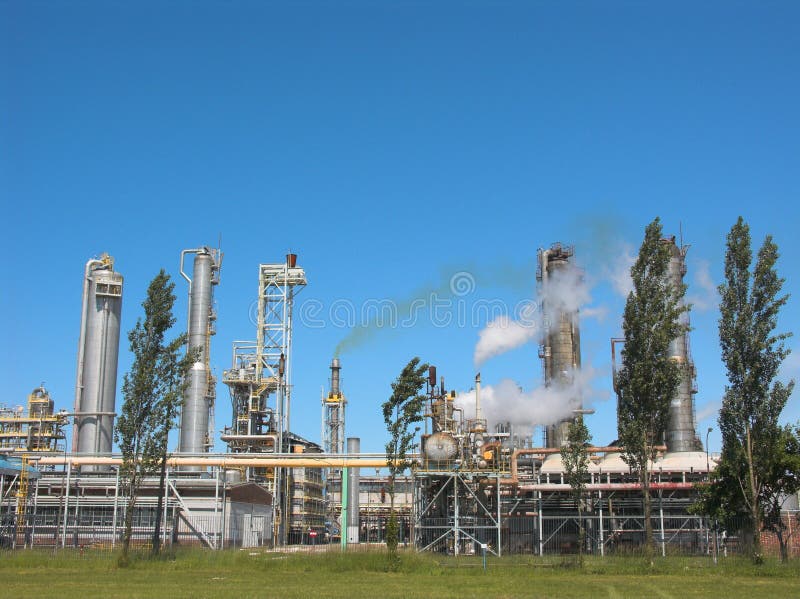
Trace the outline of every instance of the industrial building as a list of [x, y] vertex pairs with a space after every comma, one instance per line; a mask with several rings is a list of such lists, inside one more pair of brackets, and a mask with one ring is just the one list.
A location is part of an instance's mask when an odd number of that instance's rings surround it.
[[[292, 314], [296, 294], [308, 283], [294, 253], [282, 262], [259, 264], [255, 341], [234, 341], [231, 364], [221, 378], [229, 391], [233, 417], [220, 436], [229, 451], [213, 454], [216, 383], [209, 360], [216, 319], [214, 288], [220, 284], [222, 252], [205, 246], [180, 253], [180, 274], [188, 283], [187, 351], [194, 354], [181, 413], [177, 450], [168, 461], [163, 533], [165, 543], [224, 548], [338, 542], [343, 544], [382, 542], [389, 513], [386, 455], [361, 453], [357, 436], [346, 436], [345, 399], [338, 356], [330, 364], [329, 392], [323, 393], [320, 444], [291, 432]], [[452, 553], [557, 553], [577, 550], [577, 512], [559, 455], [571, 417], [539, 424], [544, 433], [544, 444], [518, 435], [502, 422], [491, 427], [481, 411], [481, 377], [474, 377], [474, 406], [457, 405], [455, 393], [431, 366], [427, 382], [423, 432], [409, 475], [396, 481], [396, 501], [401, 523], [401, 540], [415, 545], [418, 550]], [[121, 538], [125, 501], [120, 487], [120, 458], [112, 449], [123, 280], [106, 254], [85, 264], [74, 412], [55, 412], [53, 400], [42, 386], [33, 391], [25, 408], [0, 410], [0, 448], [7, 456], [0, 465], [0, 543], [7, 546], [114, 546]], [[659, 458], [652, 464], [654, 505], [653, 526], [662, 547], [697, 552], [709, 549], [708, 523], [687, 511], [695, 497], [694, 485], [706, 478], [713, 461], [697, 437], [694, 412], [695, 374], [686, 333], [672, 343], [671, 354], [683, 371]], [[638, 482], [615, 445], [590, 447], [591, 460], [585, 504], [586, 550], [600, 555], [640, 544], [644, 528]], [[538, 272], [544, 325], [539, 352], [545, 386], [568, 387], [581, 367], [580, 326], [577, 310], [558, 302], [550, 290], [564, 276], [576, 276], [573, 247], [556, 244], [538, 251]], [[157, 507], [157, 480], [146, 479], [134, 518], [134, 543], [148, 544]], [[683, 285], [686, 250], [669, 237], [671, 284]], [[571, 414], [587, 413], [579, 396], [569, 400]], [[73, 423], [71, 452], [64, 445], [69, 418]], [[191, 276], [184, 260], [193, 255]], [[619, 340], [611, 341], [614, 357]]]

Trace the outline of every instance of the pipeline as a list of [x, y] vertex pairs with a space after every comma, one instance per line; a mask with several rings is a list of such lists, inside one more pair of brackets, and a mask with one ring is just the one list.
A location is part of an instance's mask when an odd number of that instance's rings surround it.
[[[641, 489], [641, 483], [592, 483], [584, 485], [587, 492], [596, 491], [636, 491]], [[545, 483], [539, 484], [526, 484], [517, 486], [520, 491], [570, 491], [571, 487], [569, 484]], [[696, 487], [695, 483], [689, 482], [651, 482], [649, 486], [651, 490], [690, 490]]]
[[[387, 461], [385, 457], [374, 457], [370, 456], [360, 457], [349, 456], [333, 457], [329, 454], [311, 458], [311, 454], [266, 454], [262, 455], [246, 454], [235, 454], [222, 456], [171, 457], [166, 461], [170, 467], [191, 466], [219, 467], [228, 468], [255, 467], [265, 468], [286, 467], [332, 468], [366, 467], [379, 468], [387, 466]], [[122, 457], [85, 456], [65, 456], [40, 456], [35, 463], [42, 466], [55, 465], [90, 465], [121, 466], [123, 462]]]

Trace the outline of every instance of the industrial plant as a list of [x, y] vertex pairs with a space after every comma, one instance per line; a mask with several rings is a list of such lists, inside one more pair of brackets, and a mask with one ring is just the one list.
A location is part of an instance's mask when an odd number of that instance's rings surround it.
[[[169, 457], [163, 508], [164, 543], [222, 548], [334, 543], [342, 546], [383, 541], [389, 513], [386, 455], [361, 453], [358, 431], [348, 430], [342, 360], [335, 356], [330, 364], [330, 378], [321, 396], [321, 435], [317, 443], [292, 431], [292, 351], [293, 314], [296, 293], [310, 283], [295, 253], [278, 262], [259, 264], [255, 340], [234, 342], [221, 382], [228, 388], [233, 416], [215, 439], [216, 380], [212, 373], [210, 349], [217, 325], [214, 289], [221, 284], [222, 251], [205, 246], [180, 253], [179, 272], [188, 285], [187, 351], [193, 354], [180, 415], [177, 448]], [[566, 415], [553, 422], [529, 422], [529, 429], [543, 432], [543, 441], [504, 422], [488, 422], [481, 409], [481, 374], [460, 385], [473, 387], [466, 404], [432, 365], [426, 378], [424, 420], [408, 474], [396, 481], [395, 504], [400, 514], [400, 539], [420, 550], [454, 554], [558, 553], [575, 551], [579, 542], [576, 506], [567, 483], [560, 452], [570, 423], [577, 414], [590, 415], [578, 394], [568, 397]], [[0, 541], [4, 546], [113, 547], [120, 542], [126, 502], [120, 480], [121, 457], [113, 448], [123, 283], [109, 254], [84, 265], [74, 407], [57, 411], [48, 391], [40, 385], [30, 393], [25, 406], [0, 409]], [[672, 341], [671, 356], [683, 372], [658, 458], [652, 463], [653, 526], [663, 551], [707, 552], [711, 542], [708, 522], [688, 510], [696, 498], [695, 484], [705, 480], [714, 464], [697, 435], [694, 410], [695, 372], [687, 333]], [[641, 544], [643, 523], [639, 482], [621, 455], [620, 446], [591, 446], [584, 511], [587, 533], [583, 550], [601, 555]], [[566, 273], [577, 277], [574, 248], [557, 243], [539, 251], [537, 275], [542, 321], [539, 351], [544, 387], [569, 391], [581, 367], [579, 309], [559, 301], [552, 289]], [[145, 480], [134, 516], [133, 544], [149, 543], [157, 508], [158, 480]], [[671, 285], [684, 285], [686, 249], [668, 237]], [[612, 362], [616, 364], [621, 340], [611, 341]], [[212, 452], [217, 439], [228, 446], [225, 453]], [[66, 448], [67, 432], [71, 432], [72, 447]]]

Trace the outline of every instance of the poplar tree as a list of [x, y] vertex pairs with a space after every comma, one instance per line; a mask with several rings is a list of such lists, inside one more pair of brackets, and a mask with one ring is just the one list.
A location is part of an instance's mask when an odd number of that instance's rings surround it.
[[764, 526], [764, 513], [772, 513], [773, 523], [776, 502], [784, 482], [785, 469], [778, 464], [786, 457], [787, 433], [779, 424], [779, 417], [794, 387], [794, 380], [786, 384], [775, 380], [784, 359], [790, 352], [783, 343], [792, 333], [775, 333], [779, 312], [788, 300], [788, 294], [780, 294], [785, 279], [779, 277], [775, 267], [778, 257], [778, 249], [771, 236], [767, 236], [758, 253], [755, 266], [751, 274], [752, 256], [749, 227], [740, 216], [727, 236], [725, 263], [725, 282], [718, 287], [721, 296], [719, 330], [723, 361], [726, 367], [728, 380], [718, 420], [723, 440], [721, 472], [726, 473], [727, 479], [718, 481], [725, 488], [738, 490], [738, 498], [748, 511], [752, 531], [752, 558], [757, 563], [762, 560], [760, 534]]
[[127, 565], [132, 533], [134, 514], [143, 479], [165, 469], [167, 456], [167, 437], [174, 423], [175, 413], [182, 399], [185, 375], [194, 357], [190, 354], [179, 357], [186, 338], [184, 334], [171, 341], [165, 340], [166, 333], [176, 323], [172, 310], [175, 301], [174, 284], [162, 269], [149, 285], [143, 305], [145, 315], [143, 321], [140, 317], [128, 336], [134, 360], [130, 371], [124, 375], [122, 391], [124, 400], [115, 428], [115, 438], [123, 455], [120, 470], [120, 480], [127, 495], [122, 548], [119, 564]]
[[578, 543], [579, 547], [579, 562], [582, 566], [585, 540], [585, 528], [583, 516], [583, 505], [586, 489], [586, 478], [588, 474], [589, 462], [588, 445], [591, 439], [589, 431], [584, 422], [583, 416], [579, 414], [568, 427], [566, 444], [560, 448], [566, 482], [570, 485], [572, 494], [578, 511], [579, 537]]
[[669, 405], [676, 392], [681, 376], [680, 366], [669, 356], [670, 343], [689, 328], [679, 317], [688, 309], [681, 302], [686, 286], [674, 287], [667, 275], [671, 256], [668, 244], [662, 242], [661, 220], [657, 218], [646, 227], [644, 239], [636, 261], [630, 270], [634, 289], [628, 295], [623, 318], [624, 348], [621, 367], [616, 380], [619, 399], [618, 416], [620, 441], [623, 448], [622, 457], [638, 477], [641, 486], [645, 537], [645, 553], [650, 558], [653, 550], [653, 529], [651, 519], [650, 473], [649, 466], [657, 455], [657, 447], [662, 441], [669, 420]]
[[425, 384], [428, 365], [420, 362], [419, 357], [414, 357], [403, 369], [396, 381], [391, 384], [392, 394], [388, 400], [382, 404], [382, 413], [390, 438], [385, 447], [387, 466], [389, 473], [390, 517], [387, 524], [386, 537], [389, 565], [389, 569], [393, 571], [397, 569], [399, 560], [397, 554], [399, 529], [395, 507], [395, 484], [397, 476], [403, 473], [409, 464], [408, 455], [419, 427], [410, 428], [415, 424], [422, 421], [425, 395], [420, 393]]

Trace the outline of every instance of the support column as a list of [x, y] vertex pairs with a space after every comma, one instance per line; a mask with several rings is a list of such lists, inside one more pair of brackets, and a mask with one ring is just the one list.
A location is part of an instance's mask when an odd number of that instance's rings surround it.
[[[360, 468], [351, 466], [348, 470], [348, 511], [346, 523], [347, 525], [347, 540], [348, 544], [355, 544], [359, 543], [360, 522], [360, 503], [359, 499], [360, 483]], [[347, 438], [347, 453], [350, 455], [356, 455], [360, 453], [360, 438], [354, 437]]]

